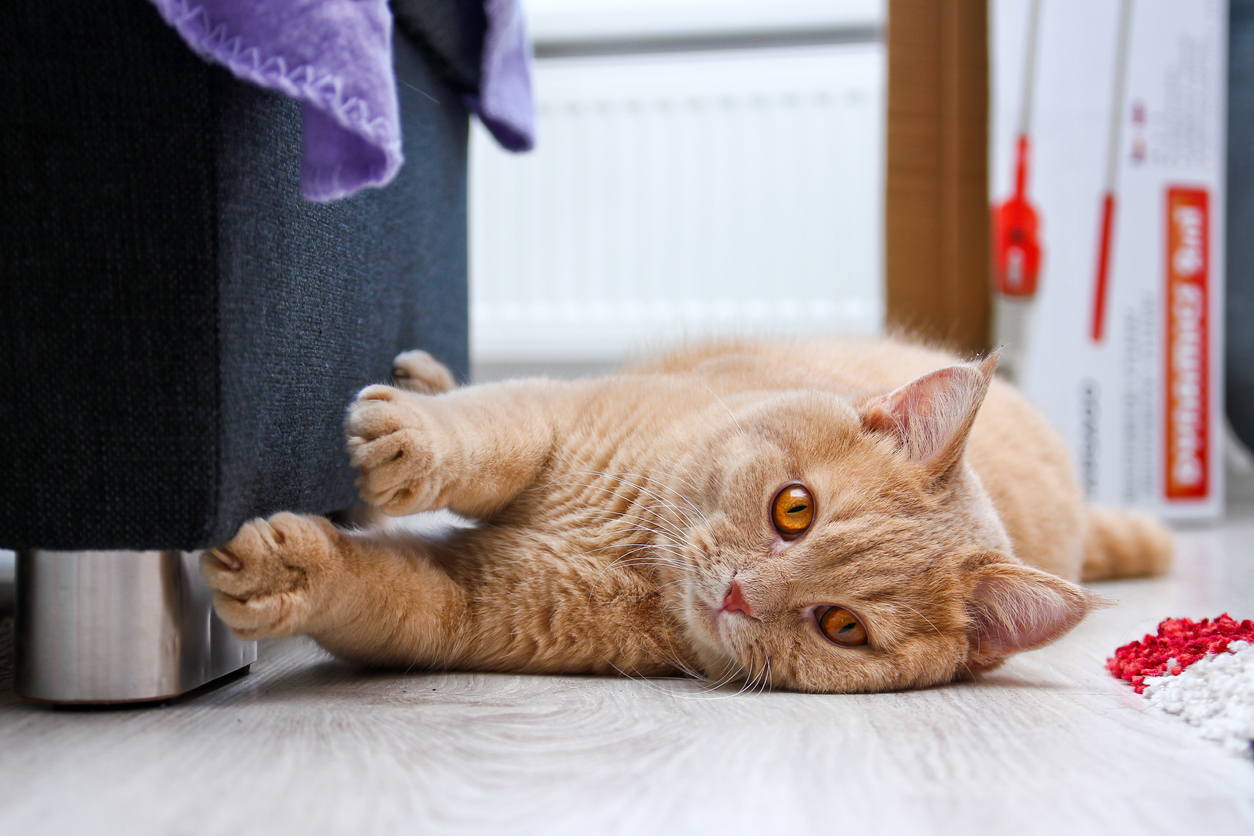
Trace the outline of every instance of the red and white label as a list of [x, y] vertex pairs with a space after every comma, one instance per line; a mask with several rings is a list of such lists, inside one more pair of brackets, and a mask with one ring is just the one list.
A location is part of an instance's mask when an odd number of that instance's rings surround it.
[[1210, 226], [1208, 193], [1205, 189], [1173, 187], [1167, 190], [1166, 344], [1165, 385], [1165, 494], [1168, 500], [1202, 499], [1210, 492], [1209, 371], [1209, 332]]

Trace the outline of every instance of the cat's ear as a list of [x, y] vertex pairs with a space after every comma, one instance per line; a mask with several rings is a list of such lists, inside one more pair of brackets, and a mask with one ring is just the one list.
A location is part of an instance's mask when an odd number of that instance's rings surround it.
[[972, 670], [986, 669], [999, 664], [1012, 654], [1041, 647], [1059, 638], [1076, 626], [1093, 607], [1102, 605], [1103, 600], [1078, 586], [1046, 572], [1020, 564], [994, 563], [978, 569], [967, 602], [973, 620], [968, 635], [970, 645], [968, 665]]
[[975, 419], [997, 367], [1000, 352], [994, 352], [977, 364], [954, 365], [931, 372], [887, 394], [873, 398], [860, 406], [860, 417], [865, 430], [894, 437], [911, 459], [921, 464], [933, 478], [939, 478], [952, 472], [960, 459]]

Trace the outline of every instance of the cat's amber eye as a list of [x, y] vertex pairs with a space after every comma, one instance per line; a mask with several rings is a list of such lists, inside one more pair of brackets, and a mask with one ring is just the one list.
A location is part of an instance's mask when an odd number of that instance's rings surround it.
[[849, 647], [866, 645], [868, 640], [866, 631], [859, 619], [851, 612], [845, 608], [834, 606], [829, 606], [819, 610], [816, 614], [817, 625], [825, 637], [836, 644]]
[[814, 519], [814, 504], [813, 497], [807, 488], [799, 484], [792, 484], [783, 488], [774, 498], [771, 511], [772, 521], [776, 530], [786, 538], [796, 538], [809, 529]]

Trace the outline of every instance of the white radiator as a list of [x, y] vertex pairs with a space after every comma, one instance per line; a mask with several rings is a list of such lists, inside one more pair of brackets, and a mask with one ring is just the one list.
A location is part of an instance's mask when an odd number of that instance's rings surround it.
[[878, 42], [765, 49], [551, 59], [537, 61], [538, 147], [532, 154], [517, 156], [500, 151], [479, 127], [471, 138], [471, 350], [476, 362], [608, 361], [667, 340], [713, 334], [808, 334], [818, 332], [875, 332], [883, 326], [882, 221], [884, 53]]

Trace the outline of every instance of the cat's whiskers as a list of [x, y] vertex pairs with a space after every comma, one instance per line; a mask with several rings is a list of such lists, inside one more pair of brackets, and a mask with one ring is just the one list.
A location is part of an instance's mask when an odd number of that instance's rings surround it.
[[624, 553], [610, 563], [611, 567], [617, 564], [622, 559], [639, 552], [650, 552], [675, 562], [675, 565], [685, 568], [689, 566], [687, 556], [680, 550], [653, 542], [639, 543], [628, 542], [611, 544], [603, 547], [586, 551], [589, 555], [603, 551], [609, 551], [619, 549], [625, 549]]
[[661, 518], [652, 518], [647, 520], [637, 517], [630, 517], [623, 515], [616, 516], [596, 516], [588, 518], [597, 521], [626, 525], [644, 529], [674, 541], [682, 542], [685, 538], [685, 532], [669, 520]]
[[759, 667], [756, 662], [757, 655], [757, 648], [751, 645], [749, 649], [749, 661], [746, 667], [746, 674], [744, 683], [742, 684], [741, 693], [753, 693], [756, 689], [759, 676]]
[[[895, 597], [894, 603], [904, 607], [910, 610], [929, 625], [938, 635], [944, 637], [942, 631], [929, 619], [918, 610], [905, 603], [900, 594]], [[964, 660], [959, 663], [959, 667], [966, 673], [967, 677], [971, 678], [975, 676], [974, 672]], [[912, 599], [919, 603], [923, 603], [917, 599]]]
[[[718, 653], [721, 672], [716, 676], [712, 677], [707, 673], [704, 680], [707, 692], [713, 693], [722, 689], [731, 683], [738, 681], [742, 682], [742, 687], [734, 693], [720, 695], [726, 697], [735, 697], [744, 693], [744, 681], [749, 677], [749, 669], [736, 658], [725, 650], [720, 649]], [[683, 614], [681, 610], [681, 619]]]
[[678, 696], [657, 684], [654, 680], [659, 679], [673, 679], [669, 677], [648, 677], [638, 674], [625, 671], [611, 660], [607, 662], [620, 676], [627, 680], [639, 683], [656, 692], [668, 696]]
[[[709, 521], [707, 516], [687, 498], [677, 494], [676, 498], [682, 500], [690, 511], [698, 517], [702, 524], [708, 525]], [[655, 494], [651, 494], [668, 506], [684, 516], [690, 526], [695, 524], [687, 514], [684, 509], [678, 505], [672, 500]], [[668, 474], [668, 478], [680, 481], [698, 493], [702, 492], [699, 486], [694, 485], [691, 481], [677, 474]], [[644, 479], [650, 482], [649, 477], [642, 474], [626, 473], [627, 477]]]
[[769, 658], [765, 652], [761, 651], [762, 663], [759, 667], [755, 661], [759, 653], [759, 648], [756, 644], [749, 647], [749, 664], [746, 679], [740, 690], [740, 694], [764, 692], [770, 685], [770, 673]]
[[682, 542], [683, 538], [677, 535], [668, 529], [656, 527], [637, 520], [629, 520], [624, 518], [598, 517], [592, 517], [591, 520], [606, 522], [616, 522], [632, 531], [647, 532], [663, 538], [667, 541]]
[[[668, 471], [665, 476], [666, 481], [679, 481], [685, 486], [700, 494], [705, 492], [705, 489], [689, 478], [673, 471]], [[645, 475], [636, 473], [627, 473], [626, 475], [635, 478], [647, 478]]]
[[[717, 691], [725, 686], [735, 678], [737, 672], [734, 668], [728, 667], [716, 678], [711, 677], [708, 673], [702, 676], [700, 680], [704, 691], [711, 696], [715, 696], [713, 692]], [[724, 694], [717, 696], [724, 697], [729, 695]]]
[[635, 545], [604, 568], [607, 570], [622, 566], [639, 565], [665, 565], [680, 569], [687, 569], [688, 565], [673, 557], [658, 557], [647, 554], [639, 557], [631, 557], [642, 552], [649, 552], [657, 550], [652, 544], [616, 544], [595, 549], [584, 551], [584, 555], [590, 555], [598, 552], [622, 548]]
[[739, 691], [739, 695], [751, 695], [757, 692], [759, 683], [760, 673], [752, 667], [750, 667]]
[[[708, 492], [708, 487], [704, 487], [688, 477], [676, 472], [671, 471], [666, 474], [667, 480], [677, 481], [681, 483], [686, 487], [691, 489], [696, 494], [701, 495]], [[701, 516], [704, 521], [705, 514], [689, 500], [681, 496], [679, 498], [684, 500], [694, 512]], [[637, 477], [638, 474], [631, 474]]]
[[924, 621], [939, 635], [943, 637], [944, 635], [940, 629], [929, 619], [918, 610], [905, 603], [900, 596], [896, 596], [894, 602], [895, 603], [913, 612]]
[[[665, 527], [668, 532], [668, 536], [678, 540], [684, 540], [687, 532], [675, 522], [643, 506], [635, 505], [633, 507], [641, 509], [642, 513], [638, 515], [631, 515], [624, 513], [599, 517], [600, 520], [610, 522], [621, 521], [636, 524], [650, 523], [657, 526]], [[692, 526], [691, 521], [685, 516], [685, 520]]]
[[647, 550], [658, 554], [667, 556], [667, 559], [677, 561], [676, 565], [686, 568], [690, 568], [690, 563], [685, 555], [682, 551], [672, 548], [655, 544], [649, 544], [636, 550]]
[[[697, 524], [687, 512], [670, 499], [650, 490], [644, 486], [631, 481], [628, 477], [641, 479], [647, 483], [652, 481], [647, 475], [630, 473], [623, 476], [602, 472], [588, 471], [575, 471], [583, 475], [615, 480], [624, 485], [628, 485], [660, 502], [682, 516], [689, 526], [693, 526]], [[590, 489], [600, 489], [627, 500], [632, 505], [642, 507], [634, 498], [630, 498], [608, 488], [589, 484], [581, 485]], [[693, 507], [689, 509], [702, 518], [702, 522], [708, 522], [697, 508]]]
[[685, 568], [680, 564], [660, 560], [644, 558], [624, 561], [617, 561], [608, 568], [643, 566], [667, 566], [680, 569]]
[[[622, 550], [622, 554], [618, 558], [626, 557], [639, 552], [651, 552], [686, 564], [685, 556], [681, 551], [665, 545], [649, 541], [644, 542], [628, 541], [614, 543], [585, 551], [586, 555], [594, 555], [602, 552]], [[616, 558], [610, 565], [617, 563]], [[648, 532], [631, 532], [639, 534]]]
[[746, 432], [730, 408], [722, 398], [707, 384], [702, 382], [703, 386], [726, 411], [741, 432]]
[[[724, 666], [720, 675], [712, 678], [708, 672], [699, 672], [686, 665], [680, 668], [691, 675], [700, 684], [702, 691], [701, 699], [722, 699], [736, 696], [737, 694], [715, 693], [743, 674], [743, 670], [731, 658], [724, 655], [721, 661]], [[684, 624], [688, 622], [686, 609], [681, 596], [675, 599], [662, 601], [662, 609], [678, 624]], [[678, 585], [687, 582], [688, 578], [681, 578], [672, 583]]]
[[751, 671], [746, 671], [746, 674], [740, 683], [740, 687], [737, 692], [738, 697], [749, 693], [750, 685], [753, 679], [750, 675]]
[[679, 568], [686, 568], [685, 564], [679, 562], [673, 558], [655, 556], [647, 554], [639, 554], [640, 550], [635, 550], [618, 558], [605, 568], [610, 569], [621, 566], [636, 565], [664, 565]]
[[683, 582], [682, 577], [677, 579], [663, 583], [656, 584], [656, 589], [660, 592], [673, 590], [671, 589], [679, 588]]
[[660, 654], [664, 660], [691, 679], [700, 680], [702, 676], [701, 673], [690, 664], [688, 660], [682, 658], [675, 653], [668, 650], [662, 650]]
[[[623, 549], [629, 549], [633, 551], [648, 550], [655, 550], [682, 557], [682, 552], [670, 546], [664, 545], [652, 540], [647, 540], [643, 542], [623, 541], [616, 541], [600, 546], [584, 550], [584, 554], [596, 554], [602, 552]], [[642, 531], [628, 531], [627, 534], [636, 533], [653, 533]]]
[[[660, 560], [651, 559], [647, 557], [622, 560], [606, 567], [606, 571], [611, 571], [616, 569], [635, 568], [666, 569], [669, 575], [682, 577], [687, 568], [682, 564]], [[660, 588], [660, 578], [655, 570], [653, 582], [654, 586]]]
[[[637, 550], [650, 549], [659, 553], [671, 555], [677, 560], [687, 563], [687, 554], [673, 545], [656, 541], [648, 541], [648, 543], [613, 543], [591, 551], [602, 551], [617, 548], [627, 548], [635, 545]], [[650, 528], [644, 525], [632, 524], [630, 533], [641, 534], [654, 534], [664, 539], [668, 536], [664, 531]]]
[[[651, 497], [670, 504], [678, 510], [672, 501], [649, 489], [645, 485], [654, 483], [655, 479], [646, 474], [626, 472], [621, 475], [611, 473], [604, 471], [574, 471], [578, 474], [614, 480], [622, 484], [630, 486]], [[645, 484], [640, 484], [634, 481], [635, 479], [642, 480]], [[595, 487], [591, 484], [586, 487]]]
[[[598, 516], [594, 516], [589, 519], [606, 522], [622, 522], [628, 524], [642, 524], [641, 519], [624, 513], [607, 513]], [[657, 514], [649, 514], [648, 521], [667, 526], [670, 530], [667, 536], [682, 540], [686, 533], [673, 522]], [[633, 505], [631, 507], [643, 508], [643, 506]]]
[[[718, 680], [709, 682], [708, 692], [719, 691], [731, 683], [746, 676], [743, 668], [729, 660], [727, 670]], [[743, 688], [734, 693], [719, 695], [724, 698], [737, 697], [743, 695]]]
[[616, 671], [625, 678], [643, 685], [649, 689], [673, 699], [698, 700], [724, 699], [731, 695], [720, 694], [716, 695], [710, 693], [702, 687], [698, 693], [694, 693], [666, 688], [656, 683], [659, 680], [700, 684], [703, 680], [702, 675], [683, 663], [667, 657], [666, 661], [686, 675], [681, 677], [648, 677], [627, 673], [612, 664]]

